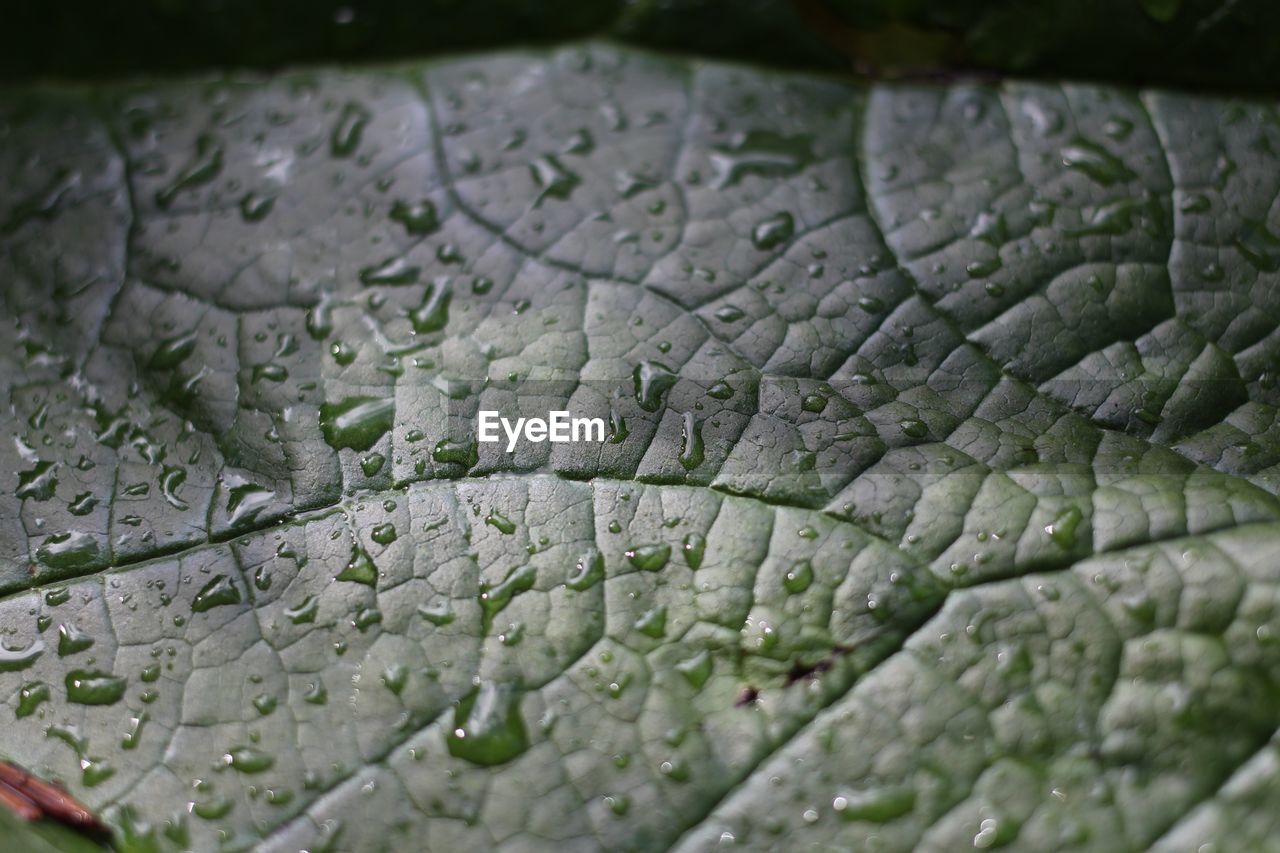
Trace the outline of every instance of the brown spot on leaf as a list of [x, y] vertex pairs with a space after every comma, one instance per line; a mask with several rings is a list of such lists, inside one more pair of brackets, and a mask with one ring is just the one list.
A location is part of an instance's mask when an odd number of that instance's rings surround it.
[[28, 821], [46, 819], [58, 822], [90, 836], [103, 839], [109, 836], [109, 831], [88, 808], [84, 806], [59, 787], [34, 776], [15, 764], [0, 760], [0, 803], [21, 819]]

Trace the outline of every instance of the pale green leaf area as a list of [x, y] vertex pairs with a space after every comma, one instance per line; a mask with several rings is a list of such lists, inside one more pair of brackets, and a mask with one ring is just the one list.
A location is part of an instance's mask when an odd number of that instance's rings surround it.
[[[1263, 850], [1276, 843], [1280, 810], [1280, 387], [1280, 125], [1272, 103], [1081, 85], [861, 85], [586, 45], [377, 69], [9, 91], [0, 107], [0, 376], [5, 398], [0, 473], [0, 755], [55, 780], [114, 824], [122, 850], [402, 850], [789, 849], [890, 850]], [[555, 408], [614, 416], [612, 442], [523, 445], [513, 454], [468, 440], [478, 409], [535, 413]], [[504, 391], [506, 381], [538, 383], [536, 396]]]

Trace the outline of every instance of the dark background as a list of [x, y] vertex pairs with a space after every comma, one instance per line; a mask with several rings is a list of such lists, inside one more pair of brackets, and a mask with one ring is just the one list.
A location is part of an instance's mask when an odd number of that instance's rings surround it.
[[601, 36], [640, 46], [796, 68], [853, 71], [873, 76], [935, 76], [972, 71], [1094, 79], [1242, 91], [1280, 90], [1280, 2], [1269, 0], [823, 0], [306, 0], [10, 0], [0, 15], [0, 81], [45, 77], [92, 78], [232, 67], [269, 68], [310, 62], [350, 63]]

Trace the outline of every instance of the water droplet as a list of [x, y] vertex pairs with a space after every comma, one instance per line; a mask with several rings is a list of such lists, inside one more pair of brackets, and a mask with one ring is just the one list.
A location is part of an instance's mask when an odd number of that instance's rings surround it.
[[450, 439], [443, 439], [433, 448], [432, 457], [436, 462], [444, 464], [449, 463], [462, 465], [467, 468], [474, 466], [478, 460], [477, 448], [475, 442], [461, 441]]
[[480, 604], [484, 614], [486, 623], [486, 631], [494, 616], [504, 610], [516, 595], [532, 589], [537, 579], [537, 569], [531, 565], [523, 565], [512, 570], [502, 582], [490, 588], [481, 584]]
[[336, 576], [335, 580], [359, 583], [372, 587], [376, 587], [378, 572], [377, 568], [369, 554], [358, 543], [353, 545], [352, 552], [348, 562], [341, 572]]
[[752, 233], [752, 241], [756, 248], [765, 251], [772, 249], [789, 240], [794, 235], [795, 227], [794, 220], [791, 214], [784, 211], [775, 214], [761, 221], [754, 226]]
[[127, 678], [97, 671], [73, 670], [66, 675], [65, 681], [68, 701], [79, 704], [90, 705], [108, 705], [113, 704], [122, 698], [127, 686]]
[[279, 383], [285, 381], [288, 377], [288, 371], [284, 366], [273, 362], [253, 365], [251, 376], [252, 383], [256, 384], [264, 380]]
[[239, 603], [242, 599], [238, 585], [226, 575], [217, 575], [208, 582], [204, 586], [194, 598], [191, 608], [194, 612], [205, 612], [215, 607]]
[[234, 802], [226, 797], [214, 797], [201, 799], [192, 805], [192, 812], [203, 820], [212, 821], [221, 819], [231, 812], [234, 807]]
[[534, 160], [530, 165], [530, 171], [539, 191], [533, 206], [537, 209], [548, 197], [562, 200], [568, 199], [574, 189], [581, 181], [578, 175], [564, 167], [554, 155], [547, 155]]
[[640, 407], [645, 411], [654, 412], [659, 409], [664, 394], [675, 384], [677, 377], [671, 369], [662, 363], [645, 360], [636, 366], [633, 373], [636, 399]]
[[488, 525], [493, 527], [503, 534], [508, 535], [512, 534], [516, 529], [516, 524], [501, 514], [495, 511], [490, 511], [485, 517], [484, 521]]
[[170, 184], [156, 193], [155, 198], [157, 205], [162, 209], [168, 209], [180, 192], [209, 183], [222, 171], [224, 153], [222, 145], [213, 137], [207, 134], [201, 134], [196, 141], [196, 150], [193, 159], [186, 164]]
[[928, 435], [928, 427], [923, 421], [916, 419], [907, 419], [900, 421], [899, 425], [903, 433], [909, 437], [917, 439], [923, 438]]
[[986, 277], [999, 270], [1002, 266], [1002, 262], [998, 255], [982, 260], [976, 260], [969, 262], [966, 266], [966, 272], [970, 278], [981, 278]]
[[701, 689], [712, 674], [713, 662], [711, 654], [707, 650], [702, 650], [691, 657], [676, 664], [675, 668], [695, 690]]
[[728, 400], [734, 396], [734, 390], [729, 384], [723, 381], [718, 381], [711, 386], [707, 391], [707, 396], [717, 400]]
[[702, 464], [704, 460], [704, 446], [701, 434], [701, 425], [691, 412], [685, 412], [683, 416], [682, 435], [682, 446], [677, 460], [685, 470], [692, 471]]
[[23, 685], [19, 692], [19, 699], [15, 715], [19, 719], [33, 715], [38, 707], [45, 702], [51, 700], [52, 694], [49, 685], [43, 682], [32, 682]]
[[165, 466], [160, 477], [160, 489], [162, 498], [171, 506], [180, 511], [185, 511], [189, 509], [189, 505], [179, 497], [178, 491], [186, 480], [187, 474], [185, 469], [175, 466]]
[[906, 787], [888, 786], [873, 789], [843, 792], [833, 802], [833, 808], [840, 817], [849, 821], [865, 821], [879, 823], [884, 823], [906, 814], [914, 808], [916, 796], [914, 790]]
[[793, 564], [784, 575], [783, 586], [789, 594], [799, 594], [808, 589], [812, 582], [813, 578], [812, 566], [808, 560], [801, 560]]
[[1076, 544], [1077, 529], [1083, 517], [1080, 508], [1073, 505], [1060, 512], [1050, 524], [1045, 526], [1045, 532], [1055, 544], [1064, 549], [1072, 549]]
[[575, 566], [568, 576], [565, 583], [568, 588], [577, 591], [583, 591], [592, 587], [604, 578], [605, 571], [603, 555], [596, 548], [590, 548], [577, 562]]
[[609, 415], [609, 433], [606, 440], [611, 444], [619, 444], [623, 442], [629, 434], [625, 419], [611, 404]]
[[67, 586], [62, 588], [51, 590], [46, 593], [44, 597], [45, 603], [50, 607], [56, 607], [66, 603], [71, 599], [71, 589]]
[[318, 612], [319, 600], [315, 595], [307, 596], [297, 607], [285, 609], [284, 614], [293, 624], [304, 624], [314, 622]]
[[825, 409], [828, 403], [828, 397], [818, 394], [808, 394], [802, 400], [801, 407], [803, 411], [814, 413], [820, 413]]
[[320, 406], [320, 428], [327, 442], [336, 449], [347, 447], [357, 451], [369, 450], [392, 426], [394, 421], [394, 398], [349, 397], [336, 404], [325, 403]]
[[594, 140], [590, 131], [584, 128], [580, 128], [573, 132], [565, 143], [562, 149], [563, 153], [569, 154], [584, 155], [589, 153], [594, 150]]
[[274, 766], [275, 760], [272, 755], [253, 747], [244, 746], [231, 749], [223, 758], [225, 764], [241, 773], [250, 775], [264, 772]]
[[1060, 150], [1062, 162], [1065, 167], [1080, 171], [1101, 185], [1110, 186], [1116, 183], [1130, 181], [1137, 176], [1124, 165], [1121, 160], [1097, 144], [1080, 138], [1078, 138]]
[[393, 663], [386, 668], [382, 675], [382, 680], [387, 689], [395, 695], [400, 695], [407, 683], [409, 675], [409, 669], [406, 665], [399, 663]]
[[519, 695], [512, 686], [484, 680], [475, 691], [460, 701], [455, 709], [452, 728], [447, 737], [448, 750], [453, 756], [481, 766], [493, 766], [511, 761], [528, 748], [528, 737], [519, 705]]
[[317, 303], [308, 310], [305, 320], [305, 325], [309, 335], [316, 340], [324, 340], [332, 333], [333, 325], [332, 315], [334, 304], [332, 294], [324, 294]]
[[391, 209], [390, 218], [401, 225], [409, 235], [424, 236], [435, 232], [439, 227], [438, 215], [435, 205], [429, 200], [423, 200], [411, 203], [399, 200], [394, 203]]
[[416, 611], [420, 617], [432, 625], [439, 626], [447, 625], [454, 621], [456, 617], [448, 601], [442, 601], [434, 604], [422, 604], [417, 607]]
[[81, 760], [82, 776], [82, 784], [86, 787], [94, 787], [112, 777], [116, 771], [105, 759], [90, 757]]
[[168, 338], [162, 341], [148, 361], [148, 368], [154, 370], [170, 370], [176, 367], [184, 361], [194, 352], [197, 342], [197, 335], [194, 331], [184, 334]]
[[630, 563], [639, 570], [655, 572], [661, 570], [668, 562], [671, 550], [670, 546], [666, 544], [651, 544], [635, 547], [625, 552]]
[[686, 535], [683, 541], [683, 552], [686, 563], [690, 568], [696, 571], [700, 568], [704, 557], [706, 546], [705, 536], [700, 533], [694, 532]]
[[19, 499], [37, 502], [47, 501], [54, 496], [58, 482], [56, 477], [57, 467], [54, 463], [42, 460], [37, 462], [32, 470], [19, 473], [19, 484], [15, 494]]
[[50, 567], [61, 570], [76, 570], [89, 567], [99, 559], [99, 548], [97, 540], [91, 535], [82, 531], [69, 531], [48, 536], [37, 549], [36, 556], [41, 562]]
[[91, 636], [70, 623], [59, 624], [58, 632], [59, 636], [57, 652], [60, 657], [70, 656], [86, 650], [93, 646], [95, 641]]
[[362, 458], [360, 462], [361, 471], [367, 477], [373, 477], [381, 471], [385, 463], [385, 456], [380, 453], [373, 453]]
[[717, 189], [732, 187], [749, 175], [764, 177], [784, 177], [794, 174], [814, 162], [813, 137], [805, 135], [788, 136], [767, 130], [752, 130], [735, 136], [729, 146], [716, 148], [711, 155], [711, 164], [715, 175], [714, 184]]
[[625, 199], [629, 199], [658, 185], [656, 179], [629, 169], [621, 169], [615, 175], [614, 185], [617, 192]]
[[408, 314], [410, 321], [416, 334], [424, 334], [441, 330], [447, 325], [449, 318], [448, 308], [452, 297], [450, 280], [447, 276], [436, 279], [425, 291], [422, 302]]
[[247, 222], [258, 222], [266, 218], [272, 210], [275, 200], [274, 196], [262, 196], [250, 191], [242, 197], [238, 205], [243, 219]]
[[636, 630], [645, 635], [655, 639], [660, 639], [665, 635], [667, 615], [667, 608], [663, 605], [659, 605], [648, 610], [637, 619], [634, 626]]
[[1000, 246], [1007, 241], [1007, 227], [1005, 219], [1001, 213], [982, 212], [976, 218], [970, 230], [969, 234], [972, 238], [986, 242], [994, 246]]
[[322, 681], [318, 680], [310, 684], [303, 696], [304, 702], [312, 705], [321, 706], [326, 705], [328, 697], [327, 688]]
[[365, 268], [360, 271], [359, 276], [360, 281], [367, 286], [380, 285], [406, 285], [416, 283], [419, 279], [421, 270], [417, 265], [411, 265], [404, 257], [393, 257], [385, 260], [375, 266]]
[[372, 118], [371, 113], [363, 106], [354, 102], [348, 102], [343, 108], [330, 136], [330, 145], [332, 156], [340, 158], [348, 157], [358, 149], [364, 128]]

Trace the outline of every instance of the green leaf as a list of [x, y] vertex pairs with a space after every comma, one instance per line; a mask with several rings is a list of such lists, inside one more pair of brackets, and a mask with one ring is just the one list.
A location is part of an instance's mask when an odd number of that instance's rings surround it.
[[[0, 106], [0, 306], [12, 343], [0, 355], [8, 437], [0, 446], [0, 752], [105, 812], [126, 848], [267, 849], [707, 848], [733, 837], [743, 846], [1033, 849], [1256, 849], [1269, 844], [1278, 803], [1280, 476], [1276, 115], [1273, 103], [1077, 85], [861, 85], [588, 45], [378, 69], [11, 91]], [[562, 409], [608, 421], [606, 442], [491, 444], [474, 440], [481, 408], [529, 418]]]

